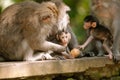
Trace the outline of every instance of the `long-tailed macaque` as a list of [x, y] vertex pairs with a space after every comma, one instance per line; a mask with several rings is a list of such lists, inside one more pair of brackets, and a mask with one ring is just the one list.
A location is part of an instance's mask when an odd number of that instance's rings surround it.
[[69, 32], [62, 30], [64, 31], [58, 31], [57, 35], [56, 36], [56, 37], [58, 44], [62, 45], [66, 47], [67, 47], [71, 38], [71, 34]]
[[69, 32], [62, 30], [63, 31], [58, 31], [58, 33], [56, 35], [56, 43], [57, 43], [65, 47], [66, 47], [66, 51], [62, 52], [61, 52], [64, 57], [65, 58], [69, 58], [67, 59], [72, 58], [73, 58], [70, 54], [70, 50], [68, 46], [69, 43], [71, 38], [71, 34]]
[[10, 6], [3, 11], [0, 16], [0, 57], [2, 57], [4, 61], [5, 60], [28, 60], [34, 60], [39, 59], [39, 55], [38, 54], [37, 59], [34, 55], [34, 51], [37, 50], [47, 51], [51, 50], [57, 52], [61, 52], [65, 51], [65, 47], [58, 44], [53, 43], [46, 40], [46, 36], [47, 38], [52, 32], [54, 28], [54, 32], [58, 27], [58, 16], [59, 14], [58, 9], [54, 3], [52, 2], [44, 2], [40, 4], [32, 1], [27, 1], [25, 2], [17, 3]]
[[87, 30], [89, 29], [89, 33], [90, 35], [86, 41], [83, 45], [79, 46], [80, 49], [84, 49], [93, 39], [101, 41], [102, 45], [103, 43], [103, 48], [108, 52], [108, 56], [111, 60], [112, 58], [112, 52], [110, 48], [110, 46], [112, 46], [113, 39], [112, 35], [108, 29], [102, 25], [98, 23], [100, 22], [98, 20], [95, 16], [89, 15], [85, 17], [84, 20], [84, 29]]
[[99, 19], [100, 23], [106, 26], [111, 32], [113, 36], [113, 52], [114, 60], [120, 60], [120, 58], [116, 56], [120, 56], [120, 0], [91, 0], [91, 6], [92, 14], [93, 14]]
[[[69, 24], [70, 23], [69, 16], [67, 12], [69, 12], [70, 11], [70, 7], [65, 4], [62, 0], [50, 0], [55, 3], [58, 8], [59, 14], [58, 22], [59, 20], [58, 26], [58, 28], [59, 26], [58, 31], [64, 30], [63, 29], [67, 31], [71, 34], [71, 38], [69, 43], [68, 46], [71, 51], [72, 49], [78, 46], [78, 42], [76, 37]], [[53, 32], [54, 32], [56, 33], [54, 33], [50, 36], [48, 40], [53, 41], [54, 41], [55, 37], [55, 35], [57, 32], [55, 32], [55, 29]]]
[[68, 46], [68, 45], [70, 41], [71, 37], [71, 34], [69, 32], [62, 30], [64, 31], [58, 31], [57, 36], [56, 34], [57, 43], [61, 45], [66, 47], [66, 51], [61, 53], [66, 57], [64, 58], [75, 58], [79, 56], [80, 54], [80, 53], [79, 49], [75, 48], [74, 47], [71, 51]]

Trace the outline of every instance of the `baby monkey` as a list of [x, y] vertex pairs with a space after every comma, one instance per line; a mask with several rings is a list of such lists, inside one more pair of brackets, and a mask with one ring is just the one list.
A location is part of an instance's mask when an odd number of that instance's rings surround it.
[[75, 48], [70, 51], [69, 47], [68, 49], [68, 45], [69, 43], [71, 38], [71, 34], [68, 32], [64, 30], [60, 31], [59, 31], [56, 36], [56, 37], [58, 44], [62, 45], [62, 46], [66, 47], [66, 51], [61, 53], [63, 54], [62, 55], [66, 58], [71, 58], [69, 59], [74, 58], [79, 55], [80, 52], [79, 51], [77, 48]]
[[67, 47], [68, 44], [71, 38], [71, 34], [68, 32], [64, 30], [60, 31], [59, 30], [56, 36], [56, 38], [59, 44], [63, 46]]
[[69, 47], [68, 49], [68, 45], [69, 43], [71, 38], [71, 34], [68, 32], [64, 30], [60, 31], [59, 30], [56, 36], [57, 43], [65, 47], [66, 47], [66, 51], [61, 53], [63, 54], [62, 55], [66, 58], [72, 58], [72, 55], [71, 57], [69, 53], [70, 53]]
[[83, 26], [85, 30], [89, 30], [89, 36], [85, 43], [84, 44], [79, 46], [78, 48], [80, 49], [84, 49], [93, 39], [98, 40], [101, 42], [102, 46], [100, 47], [102, 47], [107, 51], [108, 55], [106, 55], [110, 58], [108, 59], [112, 59], [113, 58], [111, 49], [110, 45], [111, 46], [113, 42], [113, 38], [112, 35], [108, 29], [104, 26], [100, 24], [99, 23], [98, 19], [95, 17], [91, 15], [89, 15], [85, 17], [84, 20], [84, 26]]

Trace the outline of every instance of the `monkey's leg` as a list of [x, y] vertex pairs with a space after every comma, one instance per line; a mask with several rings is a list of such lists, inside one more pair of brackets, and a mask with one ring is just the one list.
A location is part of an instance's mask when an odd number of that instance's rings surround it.
[[52, 51], [48, 51], [46, 52], [40, 52], [33, 55], [33, 57], [34, 61], [39, 60], [55, 60], [57, 58], [52, 57], [50, 54], [54, 53]]
[[[120, 60], [120, 57], [119, 59], [120, 55], [120, 51], [119, 53], [120, 45], [120, 30], [119, 26], [116, 27], [119, 27], [115, 30], [113, 43], [113, 55], [115, 60]], [[120, 24], [120, 23], [119, 22], [119, 24]]]
[[32, 61], [43, 60], [45, 60], [46, 59], [45, 54], [45, 52], [39, 52], [41, 53], [36, 53], [36, 54], [32, 56]]
[[96, 56], [103, 56], [104, 54], [103, 46], [101, 42], [100, 41], [96, 41], [96, 46], [98, 51], [98, 55]]
[[31, 48], [26, 40], [24, 40], [21, 42], [21, 46], [20, 44], [19, 47], [16, 53], [18, 57], [16, 58], [18, 58], [22, 57], [24, 61], [32, 61], [33, 60], [32, 56], [33, 58], [33, 54], [34, 52], [32, 48]]
[[103, 44], [103, 46], [108, 53], [108, 55], [109, 59], [113, 59], [113, 54], [109, 47], [108, 46], [106, 41], [104, 41]]
[[120, 16], [117, 16], [117, 18], [113, 20], [113, 29], [114, 29], [113, 33], [114, 31], [113, 36], [113, 60], [116, 64], [119, 60], [120, 62], [120, 50], [119, 52], [120, 48], [120, 26], [119, 28], [120, 22], [119, 23]]
[[44, 54], [44, 53], [34, 55], [34, 50], [31, 48], [26, 40], [23, 40], [18, 51], [17, 50], [18, 57], [20, 54], [23, 55], [23, 60], [26, 61], [32, 61], [41, 60], [45, 59]]
[[36, 54], [34, 57], [34, 50], [41, 50], [46, 51], [53, 50], [51, 51], [61, 52], [65, 50], [65, 47], [64, 47], [60, 45], [56, 44], [46, 41], [41, 44], [36, 44], [34, 47], [34, 49], [32, 49], [26, 40], [23, 40], [21, 44], [21, 46], [17, 52], [18, 56], [19, 54], [23, 55], [23, 60], [28, 61], [33, 61], [38, 60], [44, 57], [40, 54], [39, 53], [36, 57]]

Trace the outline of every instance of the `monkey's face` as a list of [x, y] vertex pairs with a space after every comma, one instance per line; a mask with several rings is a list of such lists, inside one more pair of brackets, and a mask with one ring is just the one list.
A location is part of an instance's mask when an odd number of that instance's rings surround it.
[[84, 26], [85, 31], [86, 30], [90, 28], [95, 28], [97, 24], [96, 22], [85, 22], [83, 28]]
[[83, 26], [85, 30], [89, 29], [91, 26], [91, 22], [84, 22], [84, 26]]
[[56, 25], [58, 17], [58, 10], [55, 4], [51, 2], [46, 2], [45, 4], [45, 2], [41, 4], [41, 7], [43, 8], [40, 8], [39, 13], [38, 13], [40, 17], [40, 21], [41, 23], [47, 25], [45, 24], [50, 25], [52, 25], [50, 26]]
[[71, 34], [67, 32], [61, 32], [63, 33], [59, 34], [57, 39], [59, 39], [59, 40], [61, 44], [61, 45], [66, 46], [67, 46], [71, 38]]
[[68, 42], [69, 37], [68, 39], [69, 36], [66, 34], [68, 33], [63, 33], [60, 35], [60, 39], [63, 44], [69, 43]]
[[38, 33], [42, 34], [46, 34], [44, 35], [50, 36], [48, 35], [53, 33], [51, 32], [57, 29], [58, 29], [57, 23], [58, 19], [58, 10], [55, 4], [56, 3], [48, 2], [45, 2], [41, 3], [40, 7], [38, 9], [35, 13], [37, 15], [36, 18], [37, 19], [38, 19], [40, 25], [37, 26], [40, 26], [40, 30], [42, 30]]

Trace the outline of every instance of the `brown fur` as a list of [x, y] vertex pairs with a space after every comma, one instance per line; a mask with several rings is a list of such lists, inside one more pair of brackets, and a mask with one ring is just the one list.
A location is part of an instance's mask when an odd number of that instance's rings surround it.
[[120, 1], [118, 0], [91, 0], [92, 4], [91, 6], [93, 7], [91, 9], [93, 14], [97, 16], [97, 17], [100, 21], [100, 23], [106, 26], [111, 32], [113, 36], [113, 54], [116, 59], [117, 59], [117, 56], [120, 55], [119, 48], [120, 50], [120, 44], [119, 46], [120, 42]]
[[51, 42], [46, 41], [46, 37], [49, 36], [49, 35], [54, 28], [57, 22], [58, 18], [58, 12], [57, 8], [54, 3], [50, 2], [44, 2], [40, 4], [32, 1], [27, 1], [29, 2], [23, 2], [15, 4], [14, 4], [10, 6], [2, 12], [1, 16], [0, 17], [0, 54], [4, 59], [9, 60], [32, 60], [34, 50], [40, 50], [47, 51], [49, 50], [56, 51], [60, 52], [65, 50], [65, 48], [59, 45], [55, 44]]

